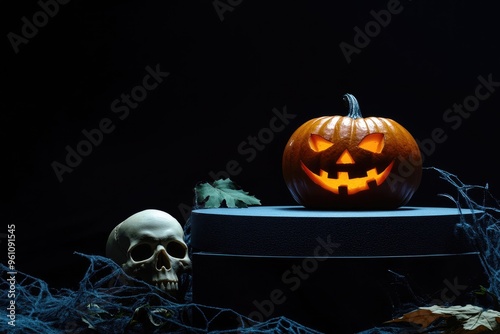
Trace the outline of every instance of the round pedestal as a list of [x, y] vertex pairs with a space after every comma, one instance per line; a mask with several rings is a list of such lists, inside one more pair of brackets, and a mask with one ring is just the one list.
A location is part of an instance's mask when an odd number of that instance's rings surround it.
[[312, 328], [325, 332], [352, 333], [376, 326], [392, 318], [398, 307], [408, 303], [417, 303], [416, 296], [441, 304], [460, 300], [470, 291], [488, 283], [480, 262], [479, 255], [455, 229], [460, 219], [475, 214], [469, 210], [459, 212], [457, 208], [405, 207], [388, 211], [323, 211], [309, 210], [299, 206], [264, 206], [238, 209], [223, 208], [193, 210], [191, 217], [191, 239], [193, 267], [193, 300], [198, 303], [233, 309], [255, 320], [261, 321], [278, 316], [284, 316]]

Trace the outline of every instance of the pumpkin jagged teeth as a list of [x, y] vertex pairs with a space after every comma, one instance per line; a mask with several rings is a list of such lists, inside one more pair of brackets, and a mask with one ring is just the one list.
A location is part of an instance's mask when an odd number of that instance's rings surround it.
[[337, 174], [338, 177], [336, 178], [339, 180], [349, 180], [349, 173], [347, 172], [340, 172], [340, 170]]
[[348, 187], [346, 186], [339, 186], [338, 189], [338, 193], [341, 195], [348, 195]]
[[301, 164], [302, 168], [310, 178], [313, 181], [325, 189], [337, 194], [345, 193], [347, 189], [347, 194], [351, 195], [364, 190], [370, 189], [370, 187], [374, 187], [373, 184], [378, 185], [382, 184], [386, 179], [391, 171], [394, 164], [394, 160], [380, 173], [378, 173], [376, 168], [372, 168], [366, 172], [367, 176], [354, 178], [349, 178], [349, 173], [345, 171], [337, 171], [337, 178], [330, 177], [329, 173], [321, 169], [319, 175], [314, 173], [306, 167], [302, 161]]
[[377, 181], [375, 179], [371, 179], [373, 180], [370, 180], [366, 182], [368, 187], [371, 189], [373, 189], [377, 187]]

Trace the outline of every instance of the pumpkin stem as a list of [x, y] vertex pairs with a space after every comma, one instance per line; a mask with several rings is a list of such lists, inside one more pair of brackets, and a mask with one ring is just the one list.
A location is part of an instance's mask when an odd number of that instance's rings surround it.
[[350, 117], [354, 119], [361, 118], [363, 118], [362, 117], [358, 102], [354, 96], [348, 93], [344, 94], [343, 99], [348, 107], [349, 107], [349, 111], [347, 117]]

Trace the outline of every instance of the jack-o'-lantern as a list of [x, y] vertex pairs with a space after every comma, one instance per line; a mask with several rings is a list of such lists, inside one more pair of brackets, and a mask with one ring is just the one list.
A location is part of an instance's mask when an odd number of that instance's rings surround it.
[[379, 117], [362, 117], [357, 100], [350, 94], [345, 94], [344, 99], [348, 105], [349, 111], [347, 116], [324, 116], [312, 119], [301, 125], [291, 136], [284, 150], [282, 162], [282, 171], [285, 182], [294, 200], [305, 207], [313, 209], [362, 210], [395, 209], [408, 203], [420, 184], [422, 172], [422, 161], [419, 147], [412, 135], [402, 125], [391, 119]]

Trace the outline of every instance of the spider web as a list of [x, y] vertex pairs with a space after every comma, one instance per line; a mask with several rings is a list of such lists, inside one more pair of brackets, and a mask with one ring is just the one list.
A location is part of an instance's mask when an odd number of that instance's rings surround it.
[[[77, 333], [233, 333], [319, 333], [284, 317], [277, 317], [263, 323], [258, 323], [231, 310], [186, 302], [178, 302], [154, 286], [125, 275], [120, 267], [110, 259], [100, 256], [74, 253], [88, 259], [90, 264], [77, 290], [64, 289], [53, 290], [42, 280], [20, 272], [16, 274], [17, 283], [16, 309], [23, 311], [16, 314], [15, 327], [8, 325], [5, 298], [3, 298], [0, 333], [42, 333], [46, 334]], [[190, 281], [188, 274], [180, 278], [183, 289], [189, 289]], [[3, 280], [0, 287], [4, 291], [8, 291], [9, 283]], [[5, 278], [9, 270], [5, 265], [1, 264], [1, 271]]]
[[[457, 223], [455, 233], [464, 235], [479, 254], [480, 261], [487, 275], [489, 285], [486, 291], [496, 299], [500, 296], [500, 215], [500, 202], [490, 193], [488, 183], [484, 186], [464, 184], [456, 175], [435, 167], [427, 167], [423, 169], [436, 172], [439, 178], [444, 181], [455, 191], [454, 195], [447, 193], [439, 194], [454, 203], [461, 213], [466, 209], [471, 210], [472, 214], [466, 215], [460, 213], [460, 219]], [[429, 326], [426, 330], [411, 324], [402, 324], [393, 325], [382, 325], [363, 331], [357, 334], [400, 334], [421, 333], [436, 334], [443, 333], [443, 328], [439, 328], [439, 323]], [[394, 319], [408, 312], [423, 306], [433, 306], [420, 297], [415, 295], [415, 304], [405, 306], [395, 312]], [[491, 305], [498, 308], [498, 300]], [[407, 288], [411, 291], [411, 285]]]

